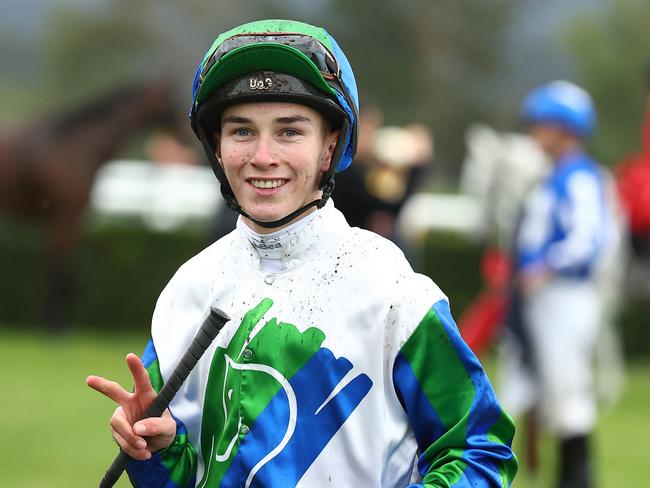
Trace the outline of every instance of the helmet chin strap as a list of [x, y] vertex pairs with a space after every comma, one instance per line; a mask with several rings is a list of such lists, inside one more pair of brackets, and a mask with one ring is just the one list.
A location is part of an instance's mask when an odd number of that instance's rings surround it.
[[247, 214], [234, 198], [227, 199], [227, 203], [229, 207], [261, 227], [269, 229], [277, 228], [287, 224], [313, 207], [320, 209], [324, 206], [330, 197], [335, 185], [334, 179], [332, 175], [329, 175], [329, 180], [325, 184], [321, 198], [313, 201], [303, 206], [286, 216], [278, 220], [272, 221], [261, 221], [254, 218]]

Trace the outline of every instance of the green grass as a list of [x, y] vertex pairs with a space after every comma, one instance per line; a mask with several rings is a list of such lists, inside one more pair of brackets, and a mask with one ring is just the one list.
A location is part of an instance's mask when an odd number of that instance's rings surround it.
[[[107, 422], [115, 407], [112, 402], [85, 386], [85, 377], [89, 374], [100, 374], [130, 386], [130, 377], [123, 359], [127, 352], [140, 352], [146, 343], [145, 335], [72, 333], [64, 339], [54, 339], [39, 332], [0, 328], [0, 383], [4, 386], [0, 419], [0, 431], [3, 437], [0, 443], [0, 459], [3, 463], [0, 486], [27, 488], [86, 488], [96, 485], [118, 450], [110, 437]], [[599, 488], [630, 487], [646, 487], [650, 476], [646, 440], [650, 438], [650, 365], [634, 365], [629, 367], [627, 388], [621, 401], [614, 410], [602, 414], [596, 441], [598, 457]], [[513, 486], [517, 488], [548, 488], [551, 484], [554, 461], [552, 440], [544, 436], [541, 443], [542, 467], [539, 476], [533, 480], [523, 466]], [[128, 481], [125, 477], [115, 486], [129, 487]]]
[[[112, 401], [93, 391], [84, 384], [87, 374], [98, 374], [117, 380], [130, 387], [130, 376], [123, 359], [128, 351], [140, 352], [144, 347], [147, 337], [72, 334], [63, 339], [54, 339], [34, 331], [23, 333], [0, 328], [0, 356], [3, 365], [0, 369], [0, 382], [4, 387], [0, 428], [3, 438], [0, 444], [0, 457], [3, 466], [0, 485], [8, 487], [33, 488], [67, 488], [96, 486], [117, 452], [108, 430], [108, 421], [115, 407]], [[125, 476], [116, 486], [129, 487], [128, 480]]]
[[[595, 454], [595, 473], [598, 488], [614, 488], [622, 487], [639, 488], [648, 486], [650, 475], [647, 440], [650, 436], [650, 364], [638, 362], [627, 366], [626, 384], [621, 400], [613, 407], [601, 412], [593, 446]], [[513, 484], [513, 488], [548, 488], [554, 486], [556, 467], [556, 441], [548, 433], [542, 432], [539, 441], [539, 466], [537, 474], [533, 475], [526, 467], [526, 453], [523, 448], [525, 432], [522, 419], [516, 419], [517, 429], [514, 446], [520, 461], [519, 473]], [[493, 367], [492, 360], [487, 365]]]

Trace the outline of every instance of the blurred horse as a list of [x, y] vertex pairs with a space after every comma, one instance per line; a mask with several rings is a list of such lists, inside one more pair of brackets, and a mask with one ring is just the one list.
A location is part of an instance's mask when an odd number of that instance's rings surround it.
[[80, 238], [81, 223], [95, 175], [99, 167], [112, 158], [136, 131], [152, 124], [172, 124], [176, 121], [174, 108], [167, 83], [157, 80], [125, 86], [105, 94], [87, 105], [8, 133], [0, 134], [0, 211], [19, 221], [40, 221], [46, 228], [46, 245], [49, 273], [46, 306], [46, 322], [51, 329], [60, 331], [65, 324], [71, 289], [71, 258]]

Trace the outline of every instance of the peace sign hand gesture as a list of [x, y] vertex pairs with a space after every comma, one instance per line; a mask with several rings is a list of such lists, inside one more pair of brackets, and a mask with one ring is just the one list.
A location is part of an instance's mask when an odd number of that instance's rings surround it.
[[176, 424], [168, 409], [159, 417], [151, 417], [143, 419], [156, 396], [156, 392], [152, 387], [149, 376], [140, 359], [137, 355], [131, 353], [126, 356], [126, 362], [131, 372], [135, 386], [133, 394], [129, 392], [116, 382], [108, 380], [102, 377], [91, 375], [86, 380], [87, 385], [111, 399], [119, 405], [110, 419], [110, 425], [113, 437], [122, 450], [131, 457], [138, 460], [145, 460], [150, 458], [152, 454], [170, 445], [176, 434]]

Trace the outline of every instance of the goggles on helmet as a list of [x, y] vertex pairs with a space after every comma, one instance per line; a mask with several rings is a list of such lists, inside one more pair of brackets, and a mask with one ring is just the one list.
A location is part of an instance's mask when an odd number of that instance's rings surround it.
[[324, 78], [331, 81], [340, 81], [339, 74], [339, 67], [335, 57], [321, 42], [310, 36], [297, 33], [293, 34], [279, 33], [264, 33], [262, 34], [247, 34], [235, 35], [225, 39], [209, 57], [199, 75], [199, 82], [203, 81], [208, 72], [221, 58], [238, 48], [252, 44], [282, 44], [296, 49], [306, 56], [316, 67]]

